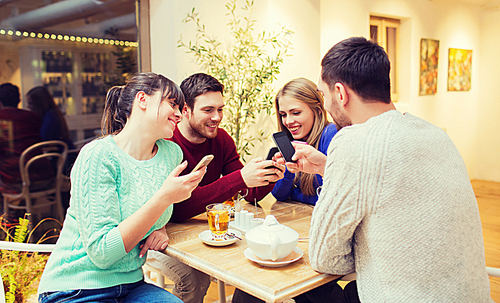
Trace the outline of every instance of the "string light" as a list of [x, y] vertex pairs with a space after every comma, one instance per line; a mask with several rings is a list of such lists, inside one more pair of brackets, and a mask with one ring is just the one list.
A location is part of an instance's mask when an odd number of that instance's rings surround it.
[[130, 41], [119, 40], [115, 40], [99, 38], [87, 37], [73, 36], [57, 34], [41, 33], [16, 31], [8, 29], [0, 29], [0, 35], [7, 35], [11, 36], [15, 35], [22, 38], [31, 38], [59, 40], [69, 41], [74, 42], [79, 42], [100, 44], [111, 45], [134, 47], [138, 47], [138, 42]]

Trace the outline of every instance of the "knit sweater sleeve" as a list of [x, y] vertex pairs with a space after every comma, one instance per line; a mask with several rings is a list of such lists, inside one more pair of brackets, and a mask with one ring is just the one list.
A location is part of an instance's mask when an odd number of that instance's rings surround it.
[[124, 244], [118, 226], [121, 217], [118, 194], [116, 188], [116, 178], [119, 168], [110, 151], [105, 144], [97, 144], [93, 142], [83, 148], [72, 170], [71, 176], [72, 184], [71, 194], [78, 228], [81, 239], [90, 260], [98, 267], [102, 269], [108, 268], [126, 255]]
[[[360, 164], [359, 156], [356, 152], [357, 147], [351, 148], [352, 144], [336, 144], [332, 143], [329, 149], [323, 187], [329, 189], [322, 191], [314, 209], [311, 222], [309, 248], [310, 259], [312, 267], [319, 272], [333, 274], [348, 274], [355, 271], [352, 239], [354, 232], [364, 216], [362, 207], [357, 203], [359, 196], [359, 184], [362, 168]], [[340, 142], [343, 138], [335, 138]]]
[[[206, 175], [198, 187], [193, 190], [190, 198], [174, 205], [174, 211], [171, 218], [171, 222], [182, 222], [188, 219], [205, 212], [205, 207], [212, 203], [224, 202], [236, 194], [238, 191], [246, 188], [245, 184], [240, 171], [243, 165], [239, 159], [234, 142], [228, 134], [221, 130], [219, 130], [218, 140], [214, 141], [214, 150], [205, 151], [209, 153], [215, 153], [215, 158], [208, 166]], [[188, 148], [184, 145], [185, 158], [195, 160], [188, 163], [187, 171], [191, 170], [201, 158], [193, 158]]]
[[[218, 203], [223, 202], [229, 199], [241, 190], [248, 189], [241, 174], [242, 164], [233, 139], [223, 130], [219, 128], [218, 140], [213, 141], [213, 150], [205, 150], [205, 153], [211, 153], [215, 155], [214, 160], [208, 165], [206, 175], [198, 187], [193, 190], [190, 198], [174, 205], [174, 210], [171, 219], [172, 222], [182, 222], [188, 219], [205, 212], [206, 206], [212, 203]], [[273, 183], [263, 187], [251, 188], [246, 197], [247, 201], [259, 201], [267, 195], [275, 185]], [[188, 162], [187, 172], [191, 170], [201, 158], [193, 158], [193, 152], [190, 156], [190, 151], [184, 143], [181, 147], [183, 150], [185, 159], [191, 157], [192, 163]], [[183, 143], [179, 138], [181, 134], [177, 134], [179, 140]]]

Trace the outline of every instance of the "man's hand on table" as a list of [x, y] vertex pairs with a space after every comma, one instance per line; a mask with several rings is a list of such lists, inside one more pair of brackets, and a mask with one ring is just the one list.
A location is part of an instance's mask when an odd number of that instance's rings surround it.
[[323, 176], [326, 163], [326, 155], [306, 143], [293, 141], [292, 144], [295, 149], [295, 153], [291, 159], [297, 162], [287, 162], [282, 158], [281, 153], [278, 152], [273, 158], [277, 163], [281, 164], [285, 164], [288, 170], [293, 173], [300, 171], [307, 173], [318, 174]]
[[167, 247], [169, 242], [169, 238], [167, 233], [166, 230], [166, 226], [154, 231], [149, 235], [144, 243], [140, 246], [141, 250], [139, 257], [142, 258], [148, 250], [153, 250], [158, 251], [163, 250]]

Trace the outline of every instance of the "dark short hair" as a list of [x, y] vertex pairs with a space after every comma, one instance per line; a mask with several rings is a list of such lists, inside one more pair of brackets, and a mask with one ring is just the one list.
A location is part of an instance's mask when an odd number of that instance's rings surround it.
[[341, 83], [347, 86], [351, 89], [366, 102], [374, 102], [378, 101], [386, 103], [391, 103], [390, 74], [390, 62], [386, 53], [383, 48], [374, 42], [370, 41], [363, 37], [351, 37], [338, 43], [331, 48], [324, 57], [321, 62], [322, 70], [321, 78], [329, 87], [331, 91], [334, 87], [335, 83]]
[[5, 83], [1, 85], [0, 86], [0, 102], [6, 107], [17, 107], [20, 101], [20, 97], [19, 88], [16, 86], [10, 83]]
[[188, 108], [192, 109], [194, 108], [195, 98], [208, 92], [221, 92], [222, 95], [224, 90], [224, 85], [215, 78], [214, 77], [204, 73], [196, 73], [183, 80], [180, 87], [185, 97], [185, 104]]

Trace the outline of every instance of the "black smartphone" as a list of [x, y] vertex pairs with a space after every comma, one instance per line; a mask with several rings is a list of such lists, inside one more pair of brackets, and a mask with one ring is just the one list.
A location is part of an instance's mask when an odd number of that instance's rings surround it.
[[266, 160], [272, 160], [272, 157], [280, 150], [276, 147], [272, 147], [272, 149], [271, 147], [266, 158]]
[[[277, 147], [274, 147], [270, 148], [270, 149], [266, 158], [266, 160], [272, 160], [272, 158], [278, 151], [279, 153], [279, 149]], [[268, 169], [276, 167], [272, 165], [264, 168]]]
[[273, 139], [282, 155], [286, 162], [294, 162], [296, 161], [292, 161], [292, 157], [295, 152], [295, 150], [286, 132], [282, 131], [273, 134]]

